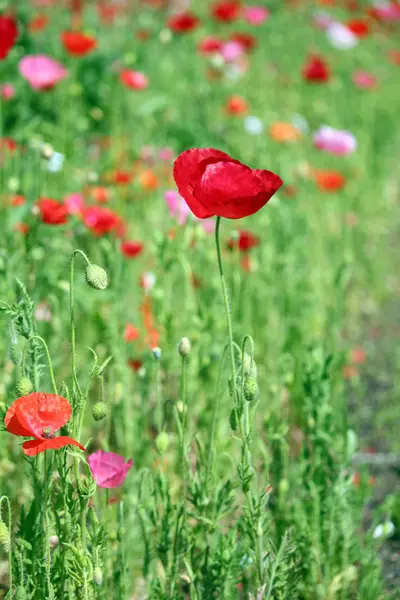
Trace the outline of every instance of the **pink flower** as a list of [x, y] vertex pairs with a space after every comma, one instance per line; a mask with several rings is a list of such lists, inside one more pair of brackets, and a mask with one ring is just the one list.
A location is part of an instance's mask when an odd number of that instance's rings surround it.
[[250, 24], [256, 26], [262, 25], [269, 17], [270, 13], [268, 9], [264, 7], [260, 6], [249, 6], [244, 9], [244, 19]]
[[338, 155], [347, 155], [353, 153], [357, 148], [357, 141], [354, 135], [350, 132], [342, 130], [338, 130], [329, 126], [325, 125], [312, 135], [315, 147], [330, 153]]
[[169, 190], [164, 193], [164, 198], [166, 202], [170, 212], [171, 216], [176, 218], [179, 224], [180, 225], [184, 225], [186, 222], [190, 212], [190, 210], [186, 202], [180, 195], [177, 191], [173, 190]]
[[64, 204], [67, 208], [68, 214], [80, 214], [84, 207], [84, 199], [82, 195], [78, 193], [71, 193], [64, 198]]
[[393, 3], [385, 1], [382, 1], [375, 3], [372, 9], [373, 13], [380, 19], [383, 21], [392, 22], [396, 22], [400, 21], [400, 5]]
[[5, 83], [0, 87], [2, 99], [6, 101], [12, 99], [15, 95], [16, 94], [15, 87], [10, 83]]
[[142, 73], [138, 71], [128, 70], [123, 70], [120, 74], [120, 79], [123, 84], [127, 87], [131, 89], [138, 90], [142, 90], [148, 88], [148, 80], [147, 76]]
[[168, 147], [166, 147], [161, 149], [160, 148], [159, 155], [160, 160], [168, 162], [174, 159], [174, 153], [172, 149]]
[[209, 218], [211, 219], [205, 219], [201, 220], [201, 224], [205, 232], [205, 233], [210, 234], [214, 232], [215, 230], [215, 219], [213, 218]]
[[121, 486], [133, 464], [133, 460], [131, 458], [128, 462], [121, 456], [112, 452], [106, 452], [99, 450], [88, 456], [88, 463], [92, 474], [98, 486], [104, 488], [113, 488]]
[[59, 63], [50, 57], [43, 55], [30, 55], [22, 58], [19, 63], [19, 69], [21, 74], [29, 83], [34, 90], [47, 90], [51, 89], [68, 75], [68, 71]]
[[240, 58], [243, 55], [244, 51], [243, 45], [238, 42], [234, 41], [227, 41], [229, 42], [223, 43], [220, 51], [222, 55], [226, 62], [234, 62]]
[[316, 11], [313, 15], [312, 19], [316, 27], [323, 30], [327, 30], [334, 22], [334, 21], [330, 14], [325, 11]]
[[378, 82], [377, 78], [373, 75], [368, 72], [364, 71], [356, 71], [353, 75], [352, 80], [355, 85], [360, 88], [365, 89], [370, 89], [376, 87]]

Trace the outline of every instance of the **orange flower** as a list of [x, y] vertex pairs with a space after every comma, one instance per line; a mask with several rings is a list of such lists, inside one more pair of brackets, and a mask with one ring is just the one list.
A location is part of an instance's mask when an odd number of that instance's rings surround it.
[[158, 177], [154, 174], [154, 172], [149, 169], [148, 169], [144, 171], [143, 171], [139, 177], [139, 181], [143, 189], [150, 190], [154, 190], [158, 188], [160, 184]]
[[94, 187], [91, 191], [91, 194], [94, 200], [99, 203], [107, 203], [109, 200], [110, 196], [109, 189], [105, 187], [101, 186], [96, 186], [98, 187]]
[[146, 296], [143, 304], [141, 307], [143, 317], [143, 321], [147, 334], [146, 339], [146, 343], [150, 346], [151, 350], [159, 345], [159, 341], [160, 335], [158, 331], [154, 328], [153, 321], [153, 316], [150, 297]]
[[333, 192], [341, 190], [345, 186], [346, 181], [345, 177], [340, 173], [336, 171], [332, 170], [317, 170], [315, 174], [315, 179], [317, 187], [322, 191]]
[[248, 113], [248, 104], [244, 98], [238, 95], [234, 95], [229, 98], [226, 105], [225, 109], [228, 114], [235, 115], [242, 115]]
[[271, 137], [276, 141], [281, 143], [292, 142], [296, 141], [301, 138], [301, 132], [295, 126], [290, 123], [284, 122], [277, 122], [270, 126], [269, 132]]

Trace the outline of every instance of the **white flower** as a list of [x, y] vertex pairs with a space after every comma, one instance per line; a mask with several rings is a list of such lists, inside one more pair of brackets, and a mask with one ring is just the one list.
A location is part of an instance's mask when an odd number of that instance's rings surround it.
[[344, 25], [340, 23], [334, 23], [328, 27], [327, 32], [327, 37], [330, 42], [335, 48], [342, 49], [351, 49], [355, 47], [359, 42], [357, 36], [349, 29]]
[[376, 539], [383, 537], [387, 538], [391, 536], [395, 529], [395, 528], [394, 524], [390, 521], [386, 521], [385, 523], [381, 524], [378, 525], [375, 529], [373, 533], [373, 538]]
[[64, 155], [58, 152], [54, 151], [50, 157], [47, 164], [47, 168], [49, 172], [55, 173], [61, 171], [63, 166], [64, 159]]
[[262, 134], [264, 130], [264, 126], [260, 118], [256, 116], [249, 116], [244, 119], [244, 128], [246, 132], [252, 135], [258, 135]]

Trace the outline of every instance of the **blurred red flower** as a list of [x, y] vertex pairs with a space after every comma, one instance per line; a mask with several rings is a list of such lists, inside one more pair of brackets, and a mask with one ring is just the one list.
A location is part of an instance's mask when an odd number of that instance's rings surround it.
[[136, 258], [142, 253], [144, 246], [141, 242], [135, 241], [125, 241], [123, 242], [122, 242], [120, 247], [123, 255], [128, 258]]
[[50, 20], [48, 15], [44, 14], [39, 14], [34, 17], [33, 18], [28, 25], [28, 31], [31, 33], [37, 33], [44, 30], [48, 25]]
[[362, 38], [368, 36], [370, 33], [370, 27], [368, 21], [363, 19], [353, 19], [344, 24], [354, 34], [358, 37]]
[[305, 65], [302, 71], [303, 76], [308, 82], [324, 83], [328, 82], [330, 78], [330, 70], [325, 60], [321, 56], [315, 55], [309, 56]]
[[20, 397], [11, 405], [6, 414], [4, 421], [6, 428], [11, 434], [24, 437], [33, 437], [34, 439], [23, 443], [22, 447], [26, 456], [34, 456], [49, 449], [58, 449], [70, 445], [76, 446], [85, 451], [84, 447], [71, 437], [65, 436], [55, 437], [55, 433], [69, 421], [72, 413], [72, 408], [67, 399], [57, 395], [35, 392], [25, 396]]
[[213, 36], [207, 36], [199, 43], [198, 48], [199, 52], [204, 55], [213, 54], [220, 51], [222, 46], [222, 42], [217, 38]]
[[92, 206], [85, 208], [82, 212], [82, 217], [85, 224], [95, 235], [100, 236], [113, 232], [119, 233], [123, 224], [120, 217], [110, 209], [100, 206]]
[[93, 51], [97, 46], [97, 41], [95, 37], [86, 35], [80, 32], [74, 31], [65, 31], [61, 33], [61, 40], [67, 52], [72, 56], [78, 57], [83, 56]]
[[148, 80], [147, 76], [142, 73], [138, 71], [128, 70], [126, 69], [121, 71], [119, 76], [122, 83], [128, 88], [136, 90], [142, 90], [148, 88]]
[[117, 170], [116, 170], [113, 177], [116, 184], [125, 185], [129, 184], [133, 178], [133, 174], [127, 171]]
[[242, 97], [237, 95], [234, 95], [229, 98], [226, 104], [225, 109], [228, 114], [235, 115], [242, 115], [248, 112], [248, 104], [246, 100]]
[[124, 338], [125, 342], [129, 342], [137, 340], [139, 337], [139, 330], [134, 325], [130, 323], [126, 325], [124, 333]]
[[63, 204], [54, 199], [50, 198], [40, 198], [38, 205], [40, 211], [40, 215], [43, 222], [47, 224], [54, 225], [61, 225], [67, 223], [68, 215], [68, 211], [67, 207]]
[[167, 22], [167, 26], [176, 33], [188, 33], [192, 31], [197, 28], [200, 22], [199, 18], [191, 12], [182, 12], [184, 13], [177, 14], [170, 17]]
[[0, 15], [0, 60], [5, 59], [10, 51], [14, 45], [18, 36], [18, 30], [17, 25], [14, 19], [5, 15]]
[[315, 179], [317, 187], [322, 191], [335, 192], [341, 190], [344, 186], [346, 182], [346, 178], [340, 173], [336, 171], [332, 170], [317, 170], [315, 174]]
[[218, 150], [210, 148], [193, 148], [182, 153], [175, 161], [173, 175], [180, 194], [184, 198], [192, 212], [199, 218], [204, 219], [216, 215], [222, 217], [234, 219], [242, 218], [253, 214], [265, 205], [283, 183], [279, 176], [267, 170], [252, 169]]
[[211, 13], [214, 18], [219, 21], [224, 22], [231, 22], [237, 20], [240, 14], [241, 8], [240, 2], [235, 1], [231, 1], [221, 0], [213, 5], [211, 9]]
[[237, 248], [242, 252], [245, 252], [249, 250], [254, 247], [258, 246], [260, 242], [260, 238], [251, 232], [247, 230], [240, 230], [238, 238], [235, 239], [231, 238], [227, 244], [230, 249]]
[[246, 52], [249, 52], [255, 47], [256, 43], [256, 37], [250, 34], [238, 32], [231, 34], [230, 39], [238, 43], [243, 47]]

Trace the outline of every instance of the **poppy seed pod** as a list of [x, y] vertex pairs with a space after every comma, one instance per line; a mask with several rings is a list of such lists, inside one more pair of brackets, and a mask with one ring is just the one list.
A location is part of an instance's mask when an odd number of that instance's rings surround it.
[[92, 414], [95, 421], [100, 421], [104, 419], [107, 415], [108, 410], [107, 405], [105, 402], [97, 402], [93, 407], [93, 409]]
[[6, 554], [10, 551], [11, 546], [11, 542], [10, 533], [6, 525], [3, 521], [0, 521], [0, 546]]
[[243, 391], [245, 399], [249, 402], [250, 402], [255, 399], [258, 393], [258, 385], [256, 377], [252, 376], [245, 378], [244, 383]]
[[188, 356], [191, 350], [191, 344], [188, 338], [186, 337], [182, 337], [178, 344], [178, 351], [180, 355], [184, 358]]
[[169, 438], [167, 433], [165, 432], [161, 432], [156, 438], [155, 443], [157, 450], [161, 455], [165, 453], [168, 449], [169, 445]]
[[161, 348], [157, 347], [155, 347], [152, 349], [152, 353], [155, 360], [161, 360], [162, 353]]
[[24, 396], [30, 394], [33, 390], [33, 383], [28, 377], [24, 376], [18, 380], [16, 387], [16, 390], [19, 396]]
[[98, 290], [103, 290], [107, 288], [108, 283], [108, 279], [106, 271], [101, 267], [97, 265], [90, 263], [86, 268], [85, 275], [87, 284], [91, 287]]

